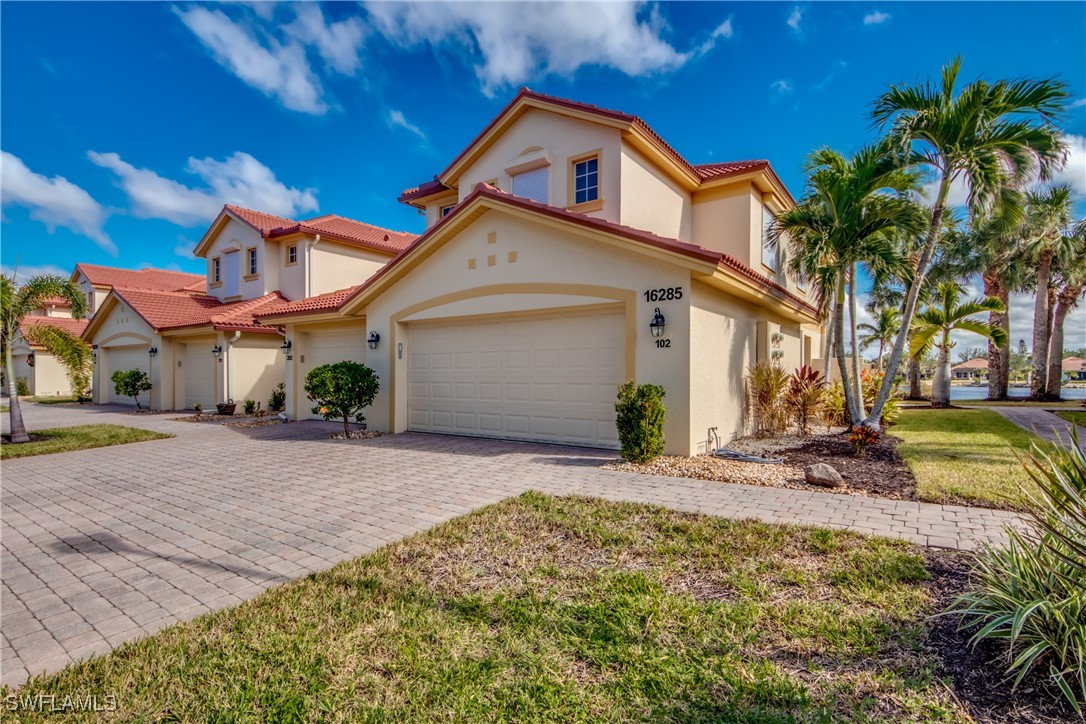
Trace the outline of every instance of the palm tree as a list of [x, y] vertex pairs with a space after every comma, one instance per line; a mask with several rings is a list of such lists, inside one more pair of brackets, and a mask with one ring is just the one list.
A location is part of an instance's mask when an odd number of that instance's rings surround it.
[[[29, 442], [29, 438], [23, 421], [19, 399], [16, 393], [12, 355], [12, 348], [24, 318], [51, 298], [62, 297], [69, 302], [73, 317], [84, 318], [86, 311], [86, 301], [84, 295], [74, 283], [60, 276], [50, 275], [37, 276], [18, 286], [13, 275], [0, 277], [0, 347], [2, 351], [9, 398], [10, 432], [12, 443]], [[55, 327], [36, 325], [34, 331], [34, 342], [42, 346], [73, 372], [84, 370], [90, 361], [91, 351], [83, 340]]]
[[900, 311], [895, 307], [885, 306], [877, 309], [874, 319], [874, 323], [861, 323], [858, 328], [865, 333], [860, 340], [861, 347], [865, 348], [873, 344], [878, 343], [877, 369], [881, 372], [885, 347], [891, 344], [899, 329], [901, 320]]
[[1086, 286], [1086, 218], [1079, 221], [1071, 233], [1066, 236], [1054, 264], [1061, 282], [1057, 288], [1057, 302], [1052, 318], [1052, 323], [1048, 354], [1048, 368], [1045, 395], [1048, 399], [1058, 400], [1061, 396], [1064, 337], [1063, 328], [1068, 313], [1077, 306]]
[[1067, 247], [1073, 244], [1073, 239], [1064, 233], [1071, 222], [1074, 193], [1070, 184], [1057, 184], [1046, 190], [1027, 194], [1026, 221], [1026, 243], [1029, 255], [1036, 269], [1036, 288], [1034, 309], [1031, 390], [1031, 397], [1042, 400], [1046, 395], [1049, 364], [1049, 340], [1051, 332], [1052, 298], [1051, 280], [1053, 263], [1057, 257], [1068, 253]]
[[1010, 191], [1033, 181], [1038, 173], [1047, 180], [1066, 158], [1066, 146], [1053, 122], [1064, 112], [1068, 94], [1065, 84], [1054, 79], [986, 82], [980, 79], [957, 91], [961, 61], [959, 57], [942, 68], [942, 82], [938, 85], [929, 82], [916, 86], [893, 86], [875, 102], [872, 117], [879, 126], [890, 128], [888, 142], [896, 147], [910, 166], [933, 168], [939, 181], [927, 235], [918, 260], [903, 311], [903, 324], [892, 349], [883, 383], [865, 424], [877, 427], [901, 362], [923, 283], [938, 242], [952, 182], [962, 179], [969, 185], [968, 206], [975, 217], [1000, 210], [1013, 220], [1017, 205]]
[[912, 353], [920, 356], [933, 344], [938, 350], [938, 354], [931, 403], [933, 407], [948, 407], [950, 400], [950, 351], [954, 346], [949, 337], [955, 329], [972, 332], [1001, 343], [1006, 340], [1006, 333], [1001, 329], [981, 320], [975, 319], [975, 315], [1005, 308], [1002, 302], [991, 297], [962, 303], [962, 287], [956, 283], [945, 283], [938, 286], [935, 303], [917, 315], [916, 329], [911, 341]]
[[[863, 420], [862, 399], [854, 388], [845, 357], [844, 311], [846, 303], [846, 284], [861, 264], [874, 274], [899, 273], [904, 263], [893, 244], [893, 235], [901, 230], [921, 228], [924, 222], [922, 213], [909, 197], [918, 188], [919, 178], [915, 172], [902, 169], [882, 146], [867, 146], [848, 159], [828, 147], [814, 152], [807, 163], [809, 177], [807, 192], [799, 206], [780, 215], [770, 229], [771, 240], [776, 243], [787, 237], [791, 274], [813, 281], [824, 298], [833, 302], [834, 353], [841, 373], [847, 408], [853, 422]], [[856, 287], [848, 284], [848, 295], [855, 297]]]

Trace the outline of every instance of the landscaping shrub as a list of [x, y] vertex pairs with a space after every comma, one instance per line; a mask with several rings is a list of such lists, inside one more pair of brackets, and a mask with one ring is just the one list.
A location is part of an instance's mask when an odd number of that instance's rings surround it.
[[828, 432], [832, 427], [842, 426], [846, 424], [847, 420], [846, 404], [843, 386], [839, 380], [825, 389], [822, 401], [820, 417]]
[[117, 370], [112, 374], [111, 379], [114, 384], [116, 393], [131, 397], [135, 400], [137, 410], [142, 410], [139, 399], [139, 393], [151, 390], [153, 386], [148, 373], [137, 369], [131, 370]]
[[278, 384], [271, 394], [268, 401], [268, 410], [272, 412], [278, 412], [284, 409], [286, 400], [285, 385], [284, 383], [278, 383]]
[[863, 456], [868, 446], [877, 442], [882, 438], [879, 432], [863, 425], [858, 425], [852, 427], [848, 436], [848, 440], [852, 445], [857, 456]]
[[1069, 703], [1080, 713], [1086, 700], [1086, 454], [1077, 446], [1077, 438], [1071, 449], [1057, 448], [1048, 454], [1035, 447], [1025, 467], [1037, 489], [1030, 495], [1029, 531], [1008, 528], [1009, 542], [1006, 547], [988, 548], [979, 552], [968, 590], [959, 596], [948, 612], [963, 615], [962, 628], [978, 628], [971, 640], [974, 645], [985, 639], [1004, 643], [1010, 672], [1016, 672], [1015, 687], [1032, 671], [1045, 671]]
[[252, 415], [257, 411], [258, 403], [254, 400], [250, 399], [246, 399], [243, 404], [243, 413], [247, 415]]
[[820, 413], [822, 402], [825, 392], [825, 383], [821, 373], [807, 365], [803, 365], [793, 373], [789, 380], [789, 385], [783, 400], [788, 415], [796, 424], [799, 434], [805, 436], [810, 434], [810, 420]]
[[625, 460], [637, 463], [647, 462], [659, 456], [664, 450], [664, 427], [666, 408], [663, 403], [665, 392], [662, 387], [650, 384], [636, 385], [631, 381], [620, 386], [615, 406], [616, 414], [616, 424], [622, 456]]
[[783, 403], [783, 397], [788, 387], [789, 376], [783, 369], [767, 362], [760, 362], [748, 368], [748, 404], [757, 419], [758, 433], [764, 435], [774, 435], [782, 433], [787, 429], [788, 413]]
[[349, 421], [352, 416], [359, 422], [364, 422], [363, 409], [371, 405], [379, 390], [379, 378], [372, 369], [363, 364], [350, 361], [343, 361], [338, 363], [323, 365], [315, 368], [306, 375], [305, 390], [309, 400], [315, 403], [312, 409], [312, 413], [321, 415], [327, 420], [342, 419], [345, 434], [349, 434]]
[[27, 377], [16, 377], [16, 392], [17, 396], [27, 396], [31, 395], [29, 387]]

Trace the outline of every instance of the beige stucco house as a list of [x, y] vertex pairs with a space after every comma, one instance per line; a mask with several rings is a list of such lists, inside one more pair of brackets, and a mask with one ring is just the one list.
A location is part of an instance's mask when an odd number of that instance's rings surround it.
[[617, 386], [627, 380], [660, 384], [667, 390], [667, 453], [687, 455], [704, 451], [711, 428], [726, 441], [750, 430], [743, 391], [747, 366], [763, 359], [791, 369], [822, 355], [822, 332], [806, 290], [785, 274], [786, 262], [763, 234], [772, 217], [795, 203], [766, 160], [692, 166], [636, 116], [523, 90], [434, 180], [404, 192], [400, 200], [425, 212], [428, 230], [370, 276], [347, 279], [334, 290], [254, 314], [264, 324], [282, 326], [293, 352], [285, 362], [289, 415], [299, 419], [310, 415], [303, 388], [305, 373], [317, 362], [357, 359], [378, 372], [383, 389], [367, 417], [372, 428], [397, 432], [408, 430], [607, 447], [617, 447], [613, 407]]
[[[94, 297], [96, 311], [83, 336], [95, 346], [95, 402], [131, 404], [132, 400], [116, 394], [110, 377], [116, 370], [143, 369], [151, 376], [150, 406], [155, 409], [187, 409], [199, 404], [208, 409], [221, 402], [251, 399], [266, 402], [274, 388], [285, 379], [285, 362], [290, 352], [279, 326], [260, 324], [255, 318], [297, 300], [318, 296], [352, 280], [366, 279], [416, 237], [332, 215], [299, 221], [227, 205], [217, 217], [194, 250], [196, 255], [207, 260], [206, 276], [186, 274], [174, 279], [155, 269], [160, 276], [134, 277], [145, 272], [118, 273], [100, 298], [93, 268], [86, 286]], [[88, 267], [80, 264], [75, 273], [87, 275]], [[324, 330], [326, 339], [336, 332]]]
[[50, 354], [35, 338], [35, 328], [42, 326], [57, 327], [77, 337], [81, 335], [89, 322], [85, 319], [73, 319], [68, 301], [62, 298], [48, 299], [24, 319], [12, 344], [13, 366], [16, 380], [25, 380], [30, 395], [41, 396], [68, 396], [72, 394], [71, 383], [67, 370], [62, 363]]

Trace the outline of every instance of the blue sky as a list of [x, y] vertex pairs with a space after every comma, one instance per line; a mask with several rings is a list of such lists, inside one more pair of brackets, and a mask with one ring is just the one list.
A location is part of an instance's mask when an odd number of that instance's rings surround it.
[[300, 218], [333, 212], [396, 229], [422, 231], [422, 217], [395, 201], [400, 190], [431, 178], [499, 111], [520, 85], [641, 115], [692, 163], [768, 157], [796, 196], [801, 194], [804, 155], [822, 144], [850, 150], [872, 137], [867, 106], [889, 83], [927, 78], [955, 54], [964, 56], [964, 77], [1058, 76], [1067, 82], [1078, 105], [1063, 125], [1077, 148], [1065, 175], [1086, 194], [1086, 5], [1079, 3], [615, 3], [548, 5], [494, 3], [360, 4], [6, 3], [0, 5], [0, 137], [3, 153], [2, 261], [5, 269], [68, 270], [78, 261], [133, 267], [149, 265], [203, 271], [189, 252], [224, 201]]

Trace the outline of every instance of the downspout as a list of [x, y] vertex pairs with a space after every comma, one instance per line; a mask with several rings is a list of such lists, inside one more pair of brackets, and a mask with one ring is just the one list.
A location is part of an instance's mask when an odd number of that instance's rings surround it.
[[321, 240], [321, 235], [317, 234], [313, 240], [306, 246], [306, 280], [305, 297], [313, 296], [313, 275], [312, 250]]
[[233, 373], [231, 351], [234, 343], [240, 339], [241, 331], [235, 331], [233, 337], [226, 339], [227, 343], [225, 355], [227, 368], [226, 387], [226, 402], [229, 403], [233, 402], [231, 394]]

